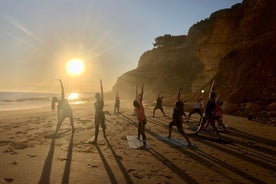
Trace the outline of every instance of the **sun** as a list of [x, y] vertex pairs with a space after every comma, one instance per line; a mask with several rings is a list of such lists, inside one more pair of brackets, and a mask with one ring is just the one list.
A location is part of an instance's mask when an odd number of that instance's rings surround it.
[[69, 60], [66, 65], [66, 70], [68, 74], [72, 76], [76, 76], [82, 74], [84, 70], [84, 64], [83, 60], [76, 58]]

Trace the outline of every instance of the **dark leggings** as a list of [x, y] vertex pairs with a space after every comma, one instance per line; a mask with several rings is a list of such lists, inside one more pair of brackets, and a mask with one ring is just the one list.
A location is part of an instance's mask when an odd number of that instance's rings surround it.
[[174, 120], [170, 122], [169, 127], [171, 130], [173, 126], [176, 126], [179, 132], [183, 135], [185, 134], [183, 129], [182, 122], [179, 120]]
[[138, 128], [138, 137], [139, 139], [141, 134], [143, 139], [144, 144], [146, 142], [145, 127], [145, 126], [147, 122], [146, 118], [145, 120], [139, 121]]
[[104, 137], [105, 135], [105, 117], [104, 112], [98, 112], [95, 116], [95, 139], [97, 139], [99, 131], [99, 125], [101, 125], [103, 131]]

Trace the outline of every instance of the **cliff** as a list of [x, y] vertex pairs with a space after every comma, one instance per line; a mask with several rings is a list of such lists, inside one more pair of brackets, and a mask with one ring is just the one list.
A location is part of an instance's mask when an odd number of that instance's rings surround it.
[[118, 78], [117, 83], [113, 86], [113, 91], [123, 88], [121, 96], [129, 95], [134, 97], [136, 84], [145, 83], [146, 95], [150, 98], [155, 99], [156, 95], [162, 90], [165, 96], [174, 96], [180, 86], [185, 94], [191, 102], [194, 97], [200, 95], [201, 89], [209, 90], [211, 81], [216, 80], [216, 91], [225, 103], [225, 112], [243, 115], [258, 115], [275, 118], [276, 114], [275, 74], [276, 70], [275, 63], [276, 19], [274, 11], [276, 7], [276, 1], [270, 0], [244, 0], [241, 4], [237, 4], [228, 9], [220, 10], [210, 15], [210, 17], [195, 24], [189, 30], [188, 35], [173, 36], [169, 35], [161, 36], [155, 39], [154, 48], [144, 53], [140, 58], [137, 68], [124, 74]]

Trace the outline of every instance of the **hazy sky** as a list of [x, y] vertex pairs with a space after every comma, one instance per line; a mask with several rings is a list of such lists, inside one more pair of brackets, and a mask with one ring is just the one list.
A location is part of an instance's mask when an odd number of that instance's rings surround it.
[[[179, 35], [187, 34], [190, 27], [197, 22], [210, 16], [212, 12], [229, 7], [243, 0], [42, 0], [0, 0], [0, 7], [0, 90], [35, 91], [59, 91], [57, 79], [63, 79], [66, 90], [78, 92], [83, 91], [94, 91], [99, 89], [99, 77], [103, 79], [105, 91], [109, 91], [115, 83], [118, 77], [129, 70], [136, 68], [140, 57], [144, 52], [153, 48], [152, 44], [155, 38], [164, 34]], [[68, 60], [76, 57], [85, 60], [85, 71], [82, 75], [75, 77], [69, 76], [65, 70], [65, 65]]]

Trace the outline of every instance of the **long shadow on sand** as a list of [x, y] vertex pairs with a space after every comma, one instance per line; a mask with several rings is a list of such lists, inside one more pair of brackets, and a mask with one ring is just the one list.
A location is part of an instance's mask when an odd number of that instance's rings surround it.
[[105, 158], [101, 150], [102, 149], [100, 149], [98, 144], [94, 144], [94, 145], [98, 152], [103, 162], [105, 168], [109, 177], [110, 181], [112, 184], [116, 184], [118, 183], [115, 177], [113, 172]]
[[190, 184], [198, 184], [198, 182], [192, 178], [192, 177], [185, 173], [178, 167], [163, 156], [154, 149], [152, 147], [149, 151], [152, 155], [165, 165], [169, 168], [176, 174], [184, 181]]
[[65, 166], [62, 180], [62, 184], [68, 184], [69, 182], [70, 170], [72, 158], [73, 150], [73, 144], [74, 132], [72, 132], [70, 141], [67, 154], [66, 162]]
[[[194, 154], [190, 151], [185, 151], [182, 149], [177, 148], [179, 147], [173, 147], [173, 148], [186, 155], [200, 163], [210, 169], [211, 169], [225, 177], [233, 181], [237, 181], [236, 180], [235, 178], [230, 178], [216, 165], [218, 165], [240, 176], [241, 177], [246, 179], [254, 183], [264, 183], [263, 181], [253, 176], [252, 176], [245, 172], [228, 164], [223, 161], [216, 158], [214, 160], [214, 157], [208, 154], [201, 151], [195, 150], [193, 150]], [[218, 146], [219, 144], [215, 145], [216, 143], [209, 142], [202, 139], [197, 138], [197, 141], [200, 141], [207, 145], [221, 150], [226, 152], [227, 154], [227, 150], [225, 151], [222, 147]], [[126, 116], [123, 116], [122, 119], [129, 122], [134, 125], [137, 126], [136, 122]], [[146, 132], [152, 136], [157, 138], [158, 134], [155, 133], [150, 130], [146, 129]], [[168, 146], [172, 147], [170, 144], [165, 142]], [[209, 161], [205, 160], [207, 157]], [[165, 126], [163, 125], [159, 125], [163, 127]], [[245, 157], [244, 155], [243, 158]], [[262, 165], [264, 164], [259, 164]]]
[[[245, 139], [251, 140], [256, 142], [264, 144], [270, 146], [274, 146], [276, 145], [276, 141], [274, 140], [272, 140], [261, 137], [254, 135], [244, 132], [238, 130], [234, 128], [230, 127], [229, 130], [231, 131], [231, 135]], [[274, 154], [276, 154], [275, 152]]]
[[[235, 140], [231, 138], [227, 137], [227, 140], [219, 140], [204, 135], [200, 135], [194, 136], [196, 135], [191, 135], [195, 141], [196, 140], [210, 147], [214, 148], [225, 153], [236, 157], [236, 158], [244, 160], [262, 168], [272, 170], [276, 170], [275, 163], [274, 161], [271, 162], [267, 155], [266, 157], [269, 159], [262, 159], [258, 158], [258, 155], [254, 154], [249, 154], [248, 151], [245, 155], [241, 150], [244, 150], [247, 145], [239, 140]], [[256, 150], [260, 151], [269, 155], [273, 154], [274, 151], [270, 149], [262, 147], [256, 145], [252, 148], [255, 149], [252, 151], [256, 152]], [[164, 127], [165, 126], [158, 121], [157, 125], [158, 124], [160, 123], [160, 126]], [[241, 148], [237, 146], [236, 145], [236, 144], [245, 146]], [[221, 144], [226, 144], [223, 146], [219, 145]], [[229, 144], [233, 146], [230, 148]], [[201, 133], [205, 134], [205, 131]], [[150, 121], [154, 122], [153, 120]], [[235, 144], [231, 144], [234, 143], [236, 143]], [[215, 144], [218, 143], [220, 144]], [[256, 158], [251, 158], [254, 157]], [[226, 167], [229, 168], [231, 167]]]
[[[52, 137], [51, 144], [48, 154], [44, 163], [44, 165], [39, 182], [37, 183], [42, 184], [49, 184], [50, 182], [51, 171], [53, 159], [55, 147], [55, 143], [56, 135], [55, 135]], [[64, 172], [62, 180], [62, 183], [65, 184], [69, 183], [70, 168], [71, 164], [73, 149], [73, 141], [74, 133], [72, 133], [69, 145], [68, 150]]]
[[[169, 168], [176, 174], [184, 181], [188, 183], [195, 184], [199, 183], [198, 182], [192, 178], [192, 177], [185, 173], [178, 167], [163, 156], [154, 149], [152, 147], [149, 151], [154, 157], [160, 161]], [[121, 116], [122, 119], [129, 122], [135, 126], [137, 127], [137, 126], [136, 122], [129, 118], [130, 117], [125, 116]], [[149, 130], [146, 130], [146, 132], [156, 137], [157, 139], [158, 135]]]
[[110, 149], [112, 153], [114, 158], [118, 165], [120, 169], [123, 174], [124, 177], [126, 181], [126, 183], [131, 184], [133, 184], [133, 182], [125, 168], [122, 163], [119, 157], [114, 150], [112, 146], [107, 138], [105, 138], [106, 141], [108, 146]]
[[41, 175], [39, 182], [39, 184], [49, 184], [50, 182], [50, 178], [52, 163], [54, 153], [55, 145], [55, 136], [53, 136], [51, 142], [51, 144], [48, 154], [44, 163], [44, 165]]
[[[246, 133], [242, 133], [241, 131], [236, 130], [232, 128], [229, 128], [229, 136], [228, 136], [223, 138], [223, 140], [218, 140], [214, 138], [205, 135], [207, 131], [202, 131], [202, 134], [197, 136], [190, 135], [195, 139], [200, 142], [204, 143], [208, 141], [209, 142], [217, 143], [222, 144], [230, 144], [234, 143], [233, 145], [239, 146], [245, 148], [250, 148], [254, 150], [255, 152], [258, 151], [268, 155], [275, 155], [276, 153], [274, 150], [264, 147], [261, 146], [257, 144], [250, 145], [251, 141], [251, 138], [256, 141], [259, 140], [259, 142], [263, 143], [263, 142], [268, 141], [268, 143], [267, 145], [273, 146], [275, 141], [266, 139], [263, 141], [260, 137], [251, 135]], [[167, 129], [168, 127], [160, 121], [155, 119], [148, 119], [151, 123], [162, 127]], [[239, 137], [245, 139], [250, 140], [249, 142], [244, 142], [237, 139], [234, 139], [230, 137], [230, 136], [235, 137]], [[188, 123], [188, 125], [194, 126], [194, 124], [192, 123]], [[232, 131], [236, 131], [240, 133], [235, 133]], [[174, 129], [173, 130], [174, 132], [178, 132]], [[210, 130], [207, 132], [212, 131], [214, 130]], [[265, 165], [261, 163], [260, 165]]]

